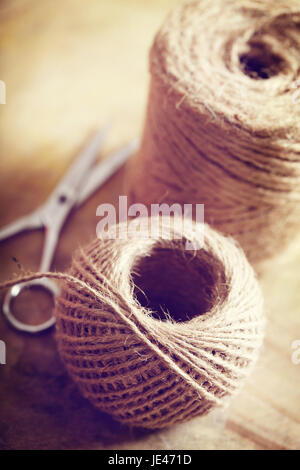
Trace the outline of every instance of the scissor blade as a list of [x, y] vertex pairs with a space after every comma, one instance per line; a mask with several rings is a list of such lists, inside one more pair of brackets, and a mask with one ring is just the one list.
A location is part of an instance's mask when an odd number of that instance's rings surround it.
[[22, 232], [26, 230], [34, 229], [42, 227], [41, 219], [37, 211], [22, 217], [0, 229], [0, 241], [4, 240], [18, 233]]
[[74, 193], [77, 192], [78, 188], [81, 183], [87, 176], [91, 167], [96, 159], [101, 148], [104, 140], [108, 132], [110, 126], [106, 125], [98, 131], [92, 139], [87, 146], [78, 156], [58, 185], [53, 192], [56, 194], [60, 193], [63, 189], [64, 192], [67, 188], [73, 189]]
[[84, 202], [90, 195], [110, 178], [125, 162], [138, 148], [139, 140], [135, 139], [128, 144], [119, 149], [106, 158], [102, 161], [95, 167], [92, 170], [88, 176], [83, 182], [78, 194], [77, 200], [76, 204], [77, 206]]

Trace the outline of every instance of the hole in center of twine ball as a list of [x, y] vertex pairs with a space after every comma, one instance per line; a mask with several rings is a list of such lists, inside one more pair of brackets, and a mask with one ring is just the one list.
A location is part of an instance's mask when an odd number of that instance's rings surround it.
[[253, 79], [259, 80], [260, 79], [268, 79], [281, 73], [286, 67], [286, 63], [284, 59], [277, 54], [274, 53], [269, 45], [262, 42], [253, 41], [248, 44], [249, 49], [246, 53], [241, 54], [239, 58], [242, 71], [248, 76]]
[[212, 254], [207, 252], [203, 249], [199, 250], [196, 255], [192, 251], [169, 248], [161, 248], [154, 248], [150, 256], [142, 258], [134, 267], [132, 277], [134, 284], [134, 296], [140, 305], [148, 309], [154, 318], [162, 320], [167, 320], [169, 316], [174, 322], [186, 322], [197, 316], [207, 314], [214, 307], [225, 300], [228, 290], [225, 281], [224, 267], [220, 261], [214, 258]]

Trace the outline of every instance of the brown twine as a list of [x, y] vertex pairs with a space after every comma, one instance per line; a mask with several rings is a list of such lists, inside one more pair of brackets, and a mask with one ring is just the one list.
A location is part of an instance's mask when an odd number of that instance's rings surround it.
[[[257, 358], [262, 341], [264, 322], [261, 292], [254, 274], [241, 249], [205, 224], [203, 248], [195, 251], [186, 251], [186, 241], [197, 241], [199, 236], [194, 223], [177, 218], [172, 219], [160, 218], [159, 233], [153, 238], [147, 238], [148, 223], [154, 219], [143, 219], [147, 224], [141, 224], [139, 238], [96, 240], [86, 248], [78, 251], [68, 274], [52, 273], [33, 274], [22, 278], [22, 282], [43, 276], [62, 280], [62, 289], [55, 308], [58, 349], [68, 371], [83, 393], [94, 405], [124, 423], [149, 428], [159, 428], [209, 412], [214, 406], [224, 406], [249, 374]], [[119, 235], [127, 229], [124, 224], [119, 226]], [[15, 279], [1, 286], [8, 287], [16, 283]]]
[[151, 82], [145, 128], [140, 150], [129, 166], [128, 185], [131, 202], [150, 203], [205, 203], [205, 221], [222, 232], [234, 236], [240, 243], [253, 263], [269, 258], [281, 250], [298, 231], [300, 224], [300, 98], [297, 90], [300, 86], [299, 62], [300, 56], [300, 10], [298, 0], [201, 0], [181, 6], [170, 15], [156, 37], [150, 55]]

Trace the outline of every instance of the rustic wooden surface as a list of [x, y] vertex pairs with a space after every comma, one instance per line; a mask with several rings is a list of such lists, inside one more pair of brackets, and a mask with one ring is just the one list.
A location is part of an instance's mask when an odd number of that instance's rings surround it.
[[[0, 227], [34, 208], [46, 197], [70, 163], [76, 152], [91, 130], [112, 118], [114, 125], [103, 154], [141, 133], [148, 85], [147, 53], [154, 34], [175, 0], [111, 0], [63, 0], [59, 2], [31, 0], [2, 0], [0, 4], [1, 79], [7, 83], [6, 105], [0, 105], [0, 141], [1, 149], [0, 172]], [[0, 316], [0, 338], [7, 344], [7, 365], [0, 365], [0, 447], [18, 449], [71, 448], [148, 449], [300, 449], [300, 365], [292, 362], [292, 342], [300, 338], [300, 238], [283, 255], [272, 262], [261, 280], [266, 300], [266, 308], [269, 319], [265, 344], [256, 370], [242, 391], [225, 413], [197, 419], [161, 432], [139, 432], [126, 429], [93, 408], [82, 398], [66, 374], [56, 352], [53, 332], [34, 337], [18, 334]], [[70, 262], [72, 251], [95, 235], [97, 205], [103, 202], [115, 202], [122, 189], [122, 170], [93, 196], [79, 211], [73, 213], [64, 228], [53, 265], [58, 271], [66, 268]], [[0, 245], [1, 280], [5, 280], [19, 269], [14, 257], [27, 269], [37, 269], [43, 236], [37, 232], [20, 235]], [[36, 299], [26, 295], [15, 305], [19, 313], [34, 319], [44, 313], [37, 309]], [[45, 298], [42, 310], [48, 308]]]

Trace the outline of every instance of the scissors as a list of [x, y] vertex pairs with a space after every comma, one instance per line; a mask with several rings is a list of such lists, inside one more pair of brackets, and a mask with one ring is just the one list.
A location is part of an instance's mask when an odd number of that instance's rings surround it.
[[[22, 231], [44, 228], [45, 238], [39, 271], [44, 272], [50, 269], [62, 227], [71, 210], [78, 207], [118, 169], [138, 147], [137, 139], [120, 148], [95, 166], [95, 161], [102, 146], [108, 130], [107, 125], [95, 134], [87, 146], [77, 157], [65, 175], [45, 202], [31, 213], [0, 229], [0, 242]], [[30, 333], [38, 333], [52, 327], [56, 321], [54, 316], [39, 325], [30, 325], [20, 321], [14, 316], [12, 309], [12, 302], [24, 288], [37, 285], [48, 291], [55, 300], [59, 292], [58, 284], [47, 278], [35, 280], [17, 284], [7, 291], [3, 304], [3, 313], [11, 325], [18, 330]]]

